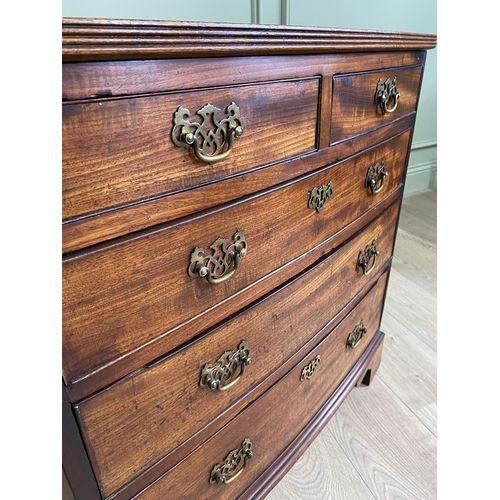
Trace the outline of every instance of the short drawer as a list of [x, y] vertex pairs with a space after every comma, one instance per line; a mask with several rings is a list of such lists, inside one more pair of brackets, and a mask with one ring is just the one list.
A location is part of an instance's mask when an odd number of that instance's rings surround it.
[[[171, 350], [196, 334], [191, 328], [185, 335], [178, 328], [204, 312], [226, 306], [225, 301], [320, 244], [373, 206], [401, 184], [405, 166], [410, 130], [394, 139], [342, 163], [325, 168], [321, 172], [192, 219], [161, 228], [63, 261], [63, 365], [65, 380], [69, 382], [160, 336], [177, 328]], [[383, 161], [389, 176], [375, 185], [381, 192], [373, 193], [366, 185], [367, 171]], [[210, 284], [197, 266], [201, 261], [216, 276], [231, 277], [220, 283]], [[244, 248], [246, 255], [239, 259], [236, 273], [236, 260], [231, 260], [237, 248]], [[229, 263], [225, 275], [219, 257]], [[204, 327], [211, 326], [209, 314]]]
[[[253, 390], [252, 399], [259, 393], [258, 385], [315, 339], [334, 321], [337, 314], [354, 296], [370, 283], [371, 275], [357, 265], [360, 253], [376, 239], [380, 255], [369, 264], [377, 270], [381, 269], [392, 253], [398, 208], [397, 203], [360, 234], [313, 268], [274, 293], [221, 326], [205, 334], [201, 339], [150, 367], [127, 377], [109, 388], [77, 405], [77, 413], [94, 467], [104, 492], [108, 495], [152, 465], [217, 418]], [[249, 357], [252, 363], [244, 364]], [[215, 387], [210, 388], [211, 379]]]
[[[69, 219], [125, 205], [212, 182], [266, 164], [315, 150], [319, 95], [319, 79], [313, 78], [177, 93], [169, 93], [144, 97], [106, 99], [63, 105], [63, 182], [63, 220]], [[191, 132], [200, 146], [201, 154], [210, 158], [216, 151], [215, 145], [221, 146], [218, 155], [228, 151], [233, 125], [242, 126], [243, 134], [234, 139], [231, 153], [224, 159], [216, 162], [197, 159], [194, 153], [194, 146], [180, 140], [181, 132]]]
[[[417, 101], [423, 66], [412, 67], [392, 69], [362, 73], [339, 75], [333, 76], [333, 92], [330, 137], [331, 144], [388, 123], [416, 110]], [[385, 100], [386, 106], [381, 105], [381, 100]]]
[[[298, 363], [294, 369], [260, 398], [183, 461], [134, 498], [142, 500], [156, 500], [160, 498], [190, 499], [197, 498], [215, 498], [233, 500], [262, 475], [272, 463], [286, 448], [325, 403], [359, 358], [379, 328], [386, 280], [382, 279], [348, 316], [314, 349]], [[226, 484], [217, 483], [223, 473]], [[250, 460], [245, 451], [249, 449], [253, 452]], [[241, 449], [243, 450], [229, 456], [230, 452]], [[227, 470], [221, 470], [225, 462]], [[240, 458], [233, 461], [234, 454]]]

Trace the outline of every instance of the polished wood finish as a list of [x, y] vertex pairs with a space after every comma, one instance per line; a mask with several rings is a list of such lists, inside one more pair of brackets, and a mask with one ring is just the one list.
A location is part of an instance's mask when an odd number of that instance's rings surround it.
[[126, 59], [147, 59], [169, 57], [211, 57], [215, 52], [219, 55], [300, 54], [309, 53], [362, 52], [392, 50], [416, 50], [433, 48], [436, 43], [436, 35], [395, 32], [267, 25], [217, 24], [198, 22], [186, 22], [65, 18], [63, 22], [63, 62], [76, 61]]
[[[379, 72], [373, 72], [354, 75], [340, 75], [334, 77], [333, 88], [333, 97], [331, 117], [331, 144], [351, 136], [397, 119], [415, 110], [417, 105], [417, 98], [419, 91], [423, 65], [412, 68], [400, 69], [390, 69]], [[383, 114], [379, 106], [373, 104], [378, 80], [384, 81], [388, 78], [397, 78], [397, 90], [401, 95], [393, 112]]]
[[[231, 297], [231, 305], [237, 310], [245, 307], [255, 301], [255, 297], [261, 295], [262, 290], [271, 289], [294, 277], [297, 269], [302, 270], [313, 264], [320, 258], [335, 249], [345, 241], [354, 235], [396, 201], [400, 199], [403, 191], [401, 187], [378, 203], [370, 210], [335, 234], [325, 240], [322, 244], [282, 267], [279, 273], [274, 273], [268, 276], [265, 281], [256, 283], [251, 287], [245, 288], [239, 293]], [[152, 344], [145, 343], [141, 349], [131, 351], [129, 355], [119, 358], [105, 371], [96, 370], [67, 386], [68, 396], [72, 402], [76, 402], [131, 372], [134, 366], [147, 364], [153, 359], [159, 358], [157, 354], [160, 350], [165, 353], [171, 341], [171, 336], [161, 336]], [[224, 308], [217, 308], [210, 311], [210, 316], [204, 315], [196, 317], [190, 322], [189, 327], [202, 331], [206, 328], [209, 320], [211, 324], [216, 324], [225, 318]]]
[[[361, 67], [365, 71], [369, 71], [419, 65], [423, 63], [425, 53], [420, 51], [400, 52], [390, 52], [384, 51], [371, 53], [332, 53], [325, 55], [289, 56], [283, 55], [243, 57], [234, 56], [222, 57], [214, 56], [209, 59], [209, 70], [207, 73], [207, 59], [201, 58], [165, 59], [93, 62], [63, 65], [62, 97], [64, 102], [89, 99], [103, 99], [114, 97], [149, 94], [183, 89], [198, 90], [202, 81], [205, 88], [240, 85], [244, 84], [308, 78], [312, 76], [323, 76], [331, 82], [331, 75], [338, 74], [357, 73]], [[331, 97], [330, 91], [323, 94]]]
[[[63, 220], [137, 202], [141, 200], [190, 188], [238, 174], [260, 166], [315, 150], [318, 109], [319, 81], [315, 78], [288, 82], [280, 82], [177, 94], [172, 94], [63, 105]], [[202, 122], [196, 112], [208, 103], [221, 109], [220, 118], [226, 117], [226, 108], [232, 101], [239, 107], [244, 131], [242, 136], [234, 141], [234, 149], [226, 159], [213, 164], [200, 162], [192, 151], [175, 145], [170, 138], [173, 125], [173, 115], [181, 105], [190, 111], [189, 121]], [[89, 144], [85, 139], [90, 136], [96, 138]], [[255, 101], [262, 104], [258, 107], [254, 106]]]
[[[186, 221], [77, 257], [65, 259], [63, 265], [64, 376], [68, 383], [92, 370], [109, 363], [161, 335], [170, 335], [169, 350], [190, 339], [178, 327], [205, 310], [212, 310], [220, 303], [227, 303], [230, 297], [308, 251], [358, 217], [376, 202], [401, 184], [408, 146], [409, 131], [397, 138], [349, 160], [285, 186]], [[249, 252], [241, 262], [238, 272], [228, 281], [214, 288], [201, 278], [193, 279], [187, 275], [190, 253], [198, 246], [208, 248], [219, 236], [231, 238], [237, 229], [244, 230]], [[374, 196], [364, 185], [367, 169], [382, 158], [386, 159], [389, 176], [383, 190]], [[309, 190], [333, 181], [334, 196], [319, 214], [307, 206]], [[283, 252], [272, 252], [278, 241]], [[296, 231], [304, 232], [304, 239], [295, 238]], [[192, 336], [195, 332], [190, 328], [187, 335]]]
[[[327, 401], [333, 390], [344, 378], [379, 329], [381, 313], [380, 305], [385, 289], [385, 280], [358, 305], [328, 337], [298, 363], [296, 367], [247, 409], [196, 451], [136, 497], [142, 500], [164, 498], [169, 495], [180, 500], [207, 497], [215, 497], [223, 499], [233, 499], [252, 484], [286, 448], [297, 434]], [[237, 447], [246, 436], [252, 440], [254, 455], [239, 478], [230, 484], [206, 484], [212, 467], [231, 450]], [[358, 348], [350, 349], [345, 345], [348, 335], [360, 321], [363, 318], [367, 331]], [[301, 372], [319, 353], [321, 361], [311, 378], [300, 381]], [[279, 422], [286, 419], [287, 427], [278, 431], [270, 422]]]
[[339, 409], [307, 450], [267, 496], [266, 500], [315, 500], [322, 498], [341, 500], [393, 500], [404, 498], [417, 498], [423, 500], [436, 500], [437, 496], [437, 335], [436, 297], [437, 269], [436, 220], [437, 190], [433, 188], [407, 194], [403, 199], [389, 286], [386, 298], [381, 328], [386, 334], [381, 365], [372, 384], [352, 391]]
[[[94, 462], [101, 465], [99, 472], [105, 491], [126, 482], [161, 458], [221, 414], [265, 379], [273, 375], [274, 367], [287, 364], [302, 347], [314, 340], [315, 334], [331, 320], [332, 311], [340, 310], [351, 296], [360, 292], [370, 279], [355, 268], [359, 251], [374, 239], [378, 241], [381, 254], [378, 258], [376, 270], [382, 268], [391, 255], [398, 211], [397, 206], [393, 206], [366, 230], [305, 275], [215, 330], [207, 333], [203, 338], [170, 356], [164, 361], [124, 379], [107, 390], [75, 406], [86, 437], [87, 448], [95, 458]], [[241, 339], [247, 341], [251, 349], [252, 364], [246, 369], [242, 378], [236, 385], [225, 391], [213, 393], [199, 388], [200, 371], [206, 362], [217, 359], [223, 351], [236, 348], [234, 332], [239, 332]], [[188, 408], [177, 403], [185, 399], [190, 401]], [[342, 285], [346, 280], [352, 282], [350, 289]], [[120, 414], [116, 415], [112, 410], [121, 406]], [[118, 455], [112, 451], [119, 448], [123, 451]], [[254, 390], [252, 396], [256, 396], [260, 393]], [[289, 338], [285, 344], [282, 338]]]
[[[392, 138], [413, 125], [414, 121], [414, 112], [389, 125], [376, 129], [368, 134], [360, 135], [314, 153], [264, 168], [251, 171], [240, 176], [227, 178], [216, 183], [203, 185], [194, 190], [182, 191], [167, 196], [145, 201], [137, 205], [133, 205], [68, 222], [63, 222], [63, 253], [68, 253], [121, 236], [176, 219], [207, 209], [216, 204], [222, 204], [262, 190], [269, 186], [288, 181], [328, 164], [332, 164]], [[329, 142], [329, 134], [324, 143]]]
[[[299, 431], [296, 437], [271, 466], [261, 475], [262, 481], [255, 483], [242, 494], [241, 499], [250, 500], [260, 500], [267, 497], [272, 488], [286, 473], [294, 463], [297, 457], [302, 455], [311, 444], [311, 438], [315, 439], [342, 404], [346, 396], [355, 385], [361, 374], [365, 372], [373, 359], [382, 351], [385, 334], [379, 330], [374, 336], [372, 341], [359, 358], [357, 362], [335, 390], [332, 395], [318, 412], [312, 417], [308, 426]], [[320, 467], [324, 466], [329, 457], [326, 455], [320, 458], [323, 462]]]
[[[67, 454], [63, 468], [77, 500], [93, 495], [108, 500], [129, 500], [133, 498], [262, 498], [297, 459], [356, 384], [371, 381], [380, 364], [383, 336], [380, 329], [426, 50], [436, 42], [433, 35], [343, 30], [134, 21], [65, 19], [63, 23], [63, 386], [69, 432], [64, 437]], [[174, 113], [182, 105], [193, 115], [208, 102], [224, 111], [232, 101], [240, 108], [243, 135], [235, 140], [233, 151], [222, 161], [201, 162], [190, 148], [176, 147], [171, 136]], [[196, 246], [210, 254], [210, 245], [220, 238], [232, 239], [237, 230], [245, 233], [246, 250], [233, 277], [216, 285], [188, 275], [189, 259]], [[243, 339], [249, 344], [252, 361], [236, 384], [221, 392], [199, 386], [202, 367], [235, 350]], [[254, 455], [236, 481], [227, 484], [210, 484], [209, 471], [248, 436], [254, 444]], [[403, 100], [397, 112], [382, 118], [373, 99], [372, 78], [397, 73]], [[366, 184], [367, 170], [383, 160], [388, 174], [380, 192], [374, 193]], [[370, 257], [370, 273], [358, 266], [360, 254], [376, 242], [378, 253]], [[346, 338], [361, 321], [367, 328], [358, 346], [350, 347]], [[312, 193], [329, 186], [331, 196], [324, 205], [309, 205]], [[314, 361], [319, 366], [301, 382], [301, 372]], [[217, 57], [208, 57], [207, 47], [217, 48]]]

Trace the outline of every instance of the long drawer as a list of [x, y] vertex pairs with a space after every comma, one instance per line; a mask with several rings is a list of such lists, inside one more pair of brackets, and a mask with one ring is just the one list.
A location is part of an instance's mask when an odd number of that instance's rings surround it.
[[[256, 167], [315, 150], [319, 96], [319, 78], [306, 79], [205, 90], [154, 95], [124, 99], [108, 99], [63, 105], [63, 220], [97, 212], [221, 179]], [[209, 159], [228, 151], [232, 126], [242, 126], [242, 135], [235, 135], [232, 152], [223, 160], [215, 162], [200, 160], [193, 153], [193, 147], [180, 139], [183, 132], [192, 132], [202, 150]]]
[[285, 449], [322, 406], [356, 362], [379, 328], [386, 280], [381, 278], [372, 290], [346, 318], [314, 349], [298, 363], [294, 369], [260, 398], [198, 449], [148, 488], [133, 498], [143, 500], [156, 500], [160, 498], [173, 498], [177, 500], [206, 499], [213, 498], [233, 500], [264, 472]]
[[[325, 168], [301, 179], [195, 217], [98, 249], [67, 258], [63, 261], [63, 366], [65, 379], [68, 383], [160, 336], [169, 335], [172, 342], [169, 350], [190, 339], [197, 333], [192, 329], [184, 335], [181, 327], [205, 312], [224, 306], [229, 299], [323, 242], [398, 188], [402, 184], [410, 134], [409, 130], [383, 144], [343, 162]], [[230, 279], [212, 286], [196, 267], [203, 259], [203, 265], [214, 271], [223, 257], [230, 273], [234, 272], [235, 262], [232, 257], [238, 248], [244, 248], [246, 255], [240, 258], [237, 271]], [[388, 176], [376, 182], [374, 190], [367, 186], [367, 174], [383, 165]]]
[[[251, 391], [258, 395], [258, 385], [291, 359], [321, 331], [329, 325], [343, 307], [368, 284], [371, 278], [370, 269], [380, 270], [392, 254], [399, 205], [395, 204], [360, 234], [309, 271], [216, 329], [208, 332], [200, 339], [151, 367], [135, 373], [100, 393], [76, 405], [77, 414], [95, 471], [104, 492], [107, 496], [138, 475], [237, 403]], [[380, 255], [372, 259], [365, 273], [358, 263], [359, 255], [375, 240]], [[248, 365], [244, 362], [249, 358], [253, 361]]]

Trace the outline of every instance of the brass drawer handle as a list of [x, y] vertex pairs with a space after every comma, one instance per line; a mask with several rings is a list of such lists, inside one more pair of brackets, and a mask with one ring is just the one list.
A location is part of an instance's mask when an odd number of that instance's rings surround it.
[[200, 277], [206, 277], [210, 284], [216, 284], [221, 283], [232, 277], [238, 269], [240, 259], [246, 256], [248, 246], [243, 231], [237, 230], [233, 237], [234, 242], [230, 244], [228, 238], [218, 238], [209, 246], [212, 250], [212, 255], [204, 255], [204, 249], [197, 246], [191, 254], [188, 270], [188, 275], [193, 278]]
[[364, 326], [364, 323], [362, 319], [361, 321], [348, 336], [347, 341], [347, 347], [351, 348], [355, 348], [360, 342], [364, 334], [366, 334], [367, 330]]
[[[371, 244], [366, 246], [364, 251], [360, 251], [358, 257], [356, 268], [361, 267], [364, 275], [368, 275], [374, 270], [376, 261], [376, 257], [380, 254], [376, 247], [376, 240], [373, 240]], [[368, 267], [371, 259], [373, 259], [372, 267]]]
[[326, 202], [332, 198], [333, 194], [333, 186], [332, 181], [329, 181], [327, 185], [323, 184], [319, 187], [316, 187], [308, 191], [309, 197], [308, 208], [315, 209], [319, 214]]
[[379, 192], [383, 189], [385, 180], [388, 176], [388, 173], [385, 168], [385, 158], [379, 163], [378, 161], [376, 164], [369, 167], [367, 173], [365, 181], [365, 188], [370, 188], [372, 194], [375, 194]]
[[230, 452], [225, 459], [223, 464], [218, 464], [214, 466], [210, 474], [210, 483], [223, 484], [228, 484], [236, 479], [243, 471], [246, 465], [247, 460], [253, 458], [252, 443], [250, 438], [245, 438], [241, 445], [241, 449], [235, 449]]
[[301, 373], [300, 380], [301, 382], [307, 379], [311, 379], [314, 374], [315, 371], [321, 361], [321, 357], [319, 353], [314, 359], [309, 362], [309, 364], [304, 367]]
[[[395, 76], [392, 80], [388, 78], [384, 81], [381, 79], [378, 81], [375, 96], [375, 104], [381, 108], [382, 114], [395, 112], [401, 94], [397, 90], [397, 79]], [[390, 109], [389, 106], [393, 106]]]
[[[187, 120], [190, 116], [189, 110], [180, 105], [174, 116], [174, 126], [172, 130], [172, 140], [176, 146], [188, 148], [192, 145], [197, 158], [203, 162], [214, 163], [224, 159], [233, 151], [234, 139], [239, 137], [244, 133], [239, 108], [233, 101], [226, 108], [227, 117], [219, 121], [216, 117], [221, 110], [215, 106], [207, 104], [195, 113], [202, 117], [202, 123]], [[227, 142], [227, 147], [223, 150]]]
[[[218, 364], [214, 366], [210, 363], [205, 364], [202, 370], [199, 384], [201, 388], [208, 388], [214, 390], [216, 389], [222, 391], [228, 389], [238, 382], [244, 373], [244, 367], [249, 365], [252, 361], [250, 354], [250, 349], [247, 341], [244, 340], [239, 344], [237, 352], [229, 351], [225, 351], [219, 358], [217, 362]], [[233, 377], [236, 373], [240, 366], [239, 374], [234, 378]]]

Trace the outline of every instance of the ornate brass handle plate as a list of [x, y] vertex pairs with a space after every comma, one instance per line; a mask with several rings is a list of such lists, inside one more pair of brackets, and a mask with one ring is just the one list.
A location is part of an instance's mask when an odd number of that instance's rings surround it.
[[315, 371], [321, 361], [321, 357], [319, 353], [314, 359], [309, 362], [309, 364], [304, 367], [301, 373], [300, 380], [301, 382], [307, 379], [311, 379], [314, 374]]
[[385, 168], [385, 158], [379, 163], [378, 161], [376, 164], [369, 167], [367, 173], [365, 181], [365, 188], [370, 188], [372, 194], [375, 194], [379, 192], [383, 189], [385, 180], [388, 176], [388, 173]]
[[360, 342], [364, 334], [366, 334], [367, 330], [364, 326], [364, 323], [362, 319], [361, 321], [348, 336], [347, 341], [347, 347], [351, 348], [355, 348]]
[[[228, 389], [239, 381], [243, 374], [245, 366], [251, 364], [252, 360], [250, 356], [250, 349], [247, 341], [243, 340], [239, 345], [236, 352], [230, 351], [225, 351], [219, 358], [217, 362], [218, 364], [214, 366], [210, 363], [205, 364], [202, 370], [199, 384], [201, 388], [208, 388], [214, 390], [216, 389], [222, 391]], [[236, 372], [239, 375], [235, 376]]]
[[333, 194], [333, 185], [330, 180], [326, 185], [324, 184], [319, 187], [315, 187], [308, 192], [309, 194], [308, 208], [315, 209], [319, 214], [326, 202], [332, 198]]
[[[371, 244], [366, 246], [364, 250], [359, 252], [356, 268], [361, 267], [364, 275], [368, 275], [374, 270], [376, 261], [376, 257], [380, 254], [376, 247], [376, 240], [373, 240]], [[373, 259], [371, 267], [369, 267], [369, 262]]]
[[392, 80], [388, 78], [384, 81], [380, 79], [377, 84], [375, 95], [375, 104], [380, 107], [382, 114], [395, 112], [401, 94], [397, 90], [397, 79], [395, 76]]
[[171, 134], [174, 144], [179, 147], [188, 148], [193, 145], [195, 156], [203, 162], [212, 163], [225, 159], [232, 151], [234, 143], [234, 139], [240, 137], [243, 133], [243, 127], [238, 106], [232, 101], [226, 108], [227, 117], [220, 120], [217, 119], [220, 109], [210, 104], [206, 105], [195, 113], [202, 117], [202, 122], [188, 121], [190, 114], [188, 109], [180, 106], [174, 116], [174, 126]]
[[243, 231], [237, 230], [233, 237], [234, 242], [231, 244], [227, 238], [218, 238], [209, 246], [212, 250], [212, 255], [204, 255], [204, 249], [197, 246], [191, 254], [188, 270], [188, 275], [193, 278], [200, 277], [206, 277], [210, 284], [215, 284], [222, 283], [234, 275], [238, 268], [240, 259], [246, 256], [248, 246]]
[[222, 464], [218, 464], [214, 466], [210, 474], [210, 483], [223, 484], [228, 484], [236, 479], [243, 471], [246, 465], [248, 459], [253, 458], [252, 443], [250, 438], [245, 438], [241, 445], [241, 448], [232, 450], [227, 456]]

